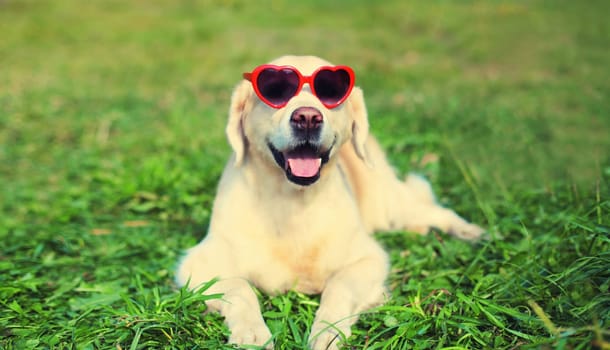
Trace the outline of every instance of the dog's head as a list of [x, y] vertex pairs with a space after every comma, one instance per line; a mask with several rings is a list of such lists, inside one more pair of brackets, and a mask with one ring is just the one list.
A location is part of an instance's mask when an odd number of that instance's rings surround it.
[[[365, 159], [364, 145], [368, 132], [368, 122], [362, 91], [356, 87], [352, 88], [354, 76], [349, 67], [336, 67], [320, 58], [309, 56], [284, 56], [252, 72], [243, 75], [247, 78], [237, 86], [233, 94], [229, 114], [229, 119], [226, 130], [229, 142], [235, 153], [235, 165], [240, 166], [249, 157], [256, 157], [277, 165], [278, 171], [284, 172], [287, 179], [293, 183], [302, 186], [311, 185], [319, 179], [326, 164], [333, 159], [343, 144], [351, 139], [354, 148], [360, 158]], [[300, 90], [296, 89], [294, 85], [300, 85]]]

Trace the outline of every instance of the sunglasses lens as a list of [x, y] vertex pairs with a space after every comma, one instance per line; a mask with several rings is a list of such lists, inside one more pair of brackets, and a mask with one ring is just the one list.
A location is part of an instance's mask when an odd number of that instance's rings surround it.
[[314, 79], [314, 86], [316, 94], [322, 103], [329, 105], [333, 105], [336, 104], [344, 98], [350, 89], [352, 82], [349, 73], [343, 69], [336, 70], [336, 71], [325, 69], [317, 73]]
[[284, 104], [292, 98], [296, 93], [299, 87], [299, 76], [293, 70], [287, 69], [282, 69], [278, 70], [269, 68], [260, 72], [256, 82], [261, 95], [269, 102], [274, 105], [280, 105]]

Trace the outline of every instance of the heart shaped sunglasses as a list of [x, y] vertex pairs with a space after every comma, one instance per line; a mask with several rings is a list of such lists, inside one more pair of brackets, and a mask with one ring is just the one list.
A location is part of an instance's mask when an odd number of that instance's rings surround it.
[[353, 89], [355, 81], [355, 76], [353, 70], [347, 66], [324, 66], [319, 68], [310, 76], [303, 76], [295, 67], [289, 66], [279, 66], [266, 64], [257, 67], [250, 73], [244, 73], [242, 77], [251, 82], [255, 92], [262, 101], [273, 108], [279, 109], [285, 106], [289, 100], [298, 94], [305, 83], [309, 84], [312, 92], [320, 101], [324, 106], [330, 109], [335, 108], [342, 104], [347, 98]]

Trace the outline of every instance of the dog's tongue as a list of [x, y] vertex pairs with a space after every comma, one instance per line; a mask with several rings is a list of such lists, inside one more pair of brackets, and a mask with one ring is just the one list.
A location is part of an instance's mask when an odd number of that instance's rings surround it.
[[311, 177], [315, 176], [318, 172], [321, 166], [322, 161], [321, 158], [307, 157], [297, 157], [291, 158], [287, 158], [287, 162], [292, 174], [298, 177]]

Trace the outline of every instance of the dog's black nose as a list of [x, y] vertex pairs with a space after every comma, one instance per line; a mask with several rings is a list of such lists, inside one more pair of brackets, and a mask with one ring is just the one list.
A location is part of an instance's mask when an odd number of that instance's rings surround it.
[[309, 132], [316, 131], [320, 128], [323, 123], [323, 117], [321, 113], [318, 109], [311, 107], [300, 107], [294, 111], [291, 115], [290, 122], [294, 130], [301, 132]]

